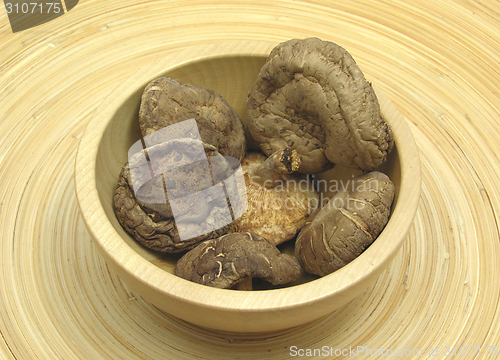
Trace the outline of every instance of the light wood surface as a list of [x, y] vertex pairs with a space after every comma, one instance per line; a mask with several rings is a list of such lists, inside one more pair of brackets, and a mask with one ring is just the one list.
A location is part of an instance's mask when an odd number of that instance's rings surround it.
[[[319, 1], [218, 1], [207, 3], [200, 1], [147, 2], [127, 1], [82, 1], [69, 14], [37, 28], [12, 35], [4, 9], [0, 4], [0, 140], [1, 227], [2, 235], [0, 273], [0, 359], [288, 359], [290, 347], [318, 349], [324, 346], [341, 349], [362, 346], [372, 349], [440, 349], [436, 359], [445, 358], [445, 346], [467, 346], [469, 358], [488, 359], [485, 346], [499, 346], [500, 248], [497, 219], [500, 208], [498, 181], [500, 177], [499, 146], [498, 50], [500, 43], [500, 5], [495, 1]], [[264, 335], [246, 335], [204, 330], [167, 315], [143, 300], [109, 271], [87, 232], [77, 206], [73, 180], [75, 153], [84, 127], [105, 96], [143, 64], [162, 58], [186, 46], [234, 40], [256, 40], [277, 41], [312, 35], [337, 42], [349, 50], [365, 73], [387, 94], [408, 121], [419, 148], [423, 179], [422, 196], [416, 219], [402, 250], [373, 286], [329, 316], [299, 328]]]

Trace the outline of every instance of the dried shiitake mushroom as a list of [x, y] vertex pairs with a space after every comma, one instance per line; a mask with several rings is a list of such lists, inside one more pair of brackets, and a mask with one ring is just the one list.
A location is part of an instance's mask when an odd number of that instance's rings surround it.
[[[117, 188], [114, 195], [115, 213], [120, 223], [139, 243], [153, 250], [171, 253], [183, 251], [191, 248], [201, 241], [218, 237], [226, 233], [229, 224], [232, 220], [223, 188], [221, 182], [233, 174], [232, 166], [213, 146], [194, 139], [175, 139], [148, 148], [133, 155], [121, 171]], [[179, 231], [186, 233], [204, 234], [187, 239], [181, 239]], [[200, 158], [200, 149], [205, 159]], [[151, 177], [151, 171], [157, 175]], [[225, 224], [219, 228], [218, 224]]]
[[302, 229], [297, 238], [295, 246], [295, 253], [306, 272], [322, 276], [332, 273], [350, 262], [358, 256], [374, 241], [385, 226], [388, 220], [395, 192], [395, 187], [389, 178], [383, 173], [374, 171], [354, 179], [351, 186], [347, 190], [339, 192], [330, 199], [327, 205], [317, 212], [311, 221]]
[[271, 52], [250, 92], [247, 102], [246, 115], [250, 134], [259, 144], [263, 152], [268, 156], [278, 150], [289, 147], [297, 151], [302, 160], [299, 173], [314, 173], [326, 171], [336, 164], [368, 171], [373, 170], [385, 161], [393, 145], [393, 137], [391, 129], [381, 116], [379, 103], [372, 87], [347, 51], [335, 43], [313, 38], [289, 40], [278, 45]]
[[229, 288], [249, 278], [260, 278], [275, 285], [288, 283], [297, 280], [301, 273], [301, 266], [295, 257], [281, 253], [278, 249], [264, 238], [256, 234], [250, 233], [232, 233], [221, 237], [203, 242], [185, 254], [177, 263], [174, 274], [183, 278], [201, 284], [221, 288]]
[[[203, 142], [215, 146], [221, 155], [233, 157], [241, 161], [245, 154], [246, 145], [243, 125], [236, 112], [221, 95], [210, 89], [191, 84], [182, 84], [174, 79], [162, 77], [149, 82], [142, 95], [139, 116], [139, 122], [142, 134], [146, 138], [159, 130], [180, 122], [190, 119], [195, 119]], [[155, 144], [161, 143], [163, 139], [155, 139]]]
[[232, 223], [228, 232], [252, 232], [264, 237], [275, 246], [293, 238], [305, 223], [307, 216], [316, 209], [319, 203], [319, 196], [306, 176], [292, 173], [300, 167], [300, 160], [296, 151], [287, 148], [273, 153], [268, 159], [262, 153], [249, 153], [242, 163], [246, 187], [246, 194], [248, 206], [246, 212]]

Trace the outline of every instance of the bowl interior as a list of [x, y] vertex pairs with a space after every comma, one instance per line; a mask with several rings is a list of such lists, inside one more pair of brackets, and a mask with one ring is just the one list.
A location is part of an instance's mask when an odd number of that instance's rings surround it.
[[[131, 96], [125, 99], [116, 110], [103, 135], [97, 151], [95, 174], [98, 196], [105, 213], [109, 221], [124, 241], [139, 254], [148, 261], [173, 274], [176, 261], [181, 255], [177, 254], [171, 255], [158, 254], [139, 245], [120, 225], [116, 218], [113, 207], [113, 196], [121, 168], [127, 161], [128, 150], [141, 136], [138, 121], [138, 115], [141, 96], [144, 88], [150, 79], [144, 79], [143, 83], [137, 82], [137, 87]], [[267, 57], [260, 55], [251, 55], [235, 56], [227, 55], [202, 59], [185, 63], [173, 68], [159, 75], [177, 79], [182, 83], [190, 83], [210, 88], [222, 95], [237, 112], [244, 123], [245, 104], [248, 93]], [[338, 166], [328, 172], [318, 175], [318, 179], [327, 181], [327, 191], [322, 195], [326, 198], [335, 192], [336, 184], [344, 184], [362, 172]], [[379, 170], [387, 174], [396, 185], [396, 197], [392, 209], [396, 209], [400, 189], [401, 175], [401, 166], [396, 142], [395, 147], [391, 153], [388, 160]], [[289, 242], [281, 246], [281, 251], [293, 253], [293, 243]], [[313, 279], [305, 275], [298, 283]], [[253, 141], [247, 137], [250, 148], [255, 148]], [[384, 108], [381, 113], [384, 117]]]

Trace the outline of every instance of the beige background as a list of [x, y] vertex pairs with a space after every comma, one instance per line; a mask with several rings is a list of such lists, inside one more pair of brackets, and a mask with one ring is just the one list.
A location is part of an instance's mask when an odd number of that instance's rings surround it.
[[[445, 346], [455, 346], [470, 358], [493, 358], [485, 346], [500, 346], [500, 275], [499, 210], [500, 145], [499, 96], [500, 3], [496, 1], [435, 0], [391, 1], [164, 1], [82, 1], [68, 14], [42, 26], [12, 35], [4, 7], [0, 4], [0, 305], [0, 359], [289, 359], [291, 346], [304, 349], [364, 347], [375, 349], [427, 349], [439, 347], [436, 359], [445, 358]], [[389, 269], [362, 295], [324, 319], [295, 329], [264, 335], [227, 334], [198, 328], [166, 315], [148, 304], [110, 272], [92, 244], [78, 212], [73, 181], [75, 150], [87, 122], [102, 99], [140, 66], [189, 45], [240, 39], [278, 41], [311, 35], [336, 42], [349, 50], [365, 73], [386, 93], [407, 119], [419, 147], [423, 174], [422, 196], [415, 223], [404, 246]]]

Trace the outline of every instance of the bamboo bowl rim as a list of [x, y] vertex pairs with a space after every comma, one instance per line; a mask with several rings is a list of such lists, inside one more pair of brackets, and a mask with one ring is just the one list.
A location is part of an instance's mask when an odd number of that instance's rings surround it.
[[[358, 258], [330, 275], [302, 284], [286, 288], [246, 292], [214, 288], [187, 281], [163, 270], [148, 261], [132, 249], [121, 237], [110, 222], [101, 204], [96, 185], [96, 164], [98, 148], [109, 121], [118, 107], [126, 99], [138, 90], [137, 84], [146, 82], [168, 71], [197, 61], [227, 57], [256, 56], [265, 58], [277, 43], [257, 41], [239, 41], [196, 46], [196, 52], [187, 48], [143, 67], [123, 82], [104, 99], [89, 122], [79, 145], [75, 165], [75, 181], [76, 193], [82, 216], [96, 244], [109, 260], [139, 282], [145, 284], [153, 291], [159, 294], [209, 309], [244, 312], [282, 310], [316, 302], [345, 292], [352, 288], [360, 286], [371, 274], [384, 268], [400, 248], [413, 222], [420, 198], [421, 171], [417, 148], [409, 127], [401, 114], [389, 120], [393, 131], [401, 168], [401, 175], [398, 201], [393, 209], [390, 220], [380, 235]], [[380, 90], [375, 87], [378, 97], [385, 96]], [[261, 304], [265, 296], [265, 307]]]

